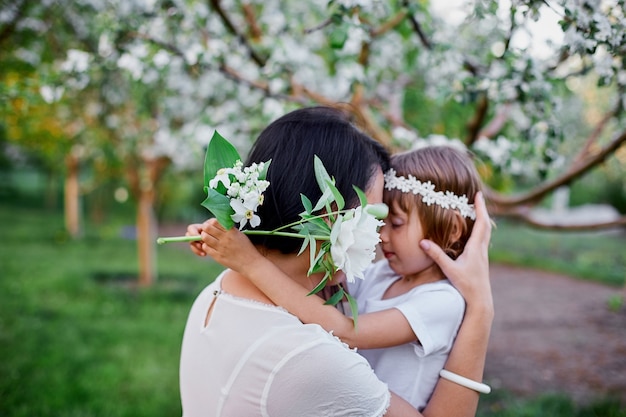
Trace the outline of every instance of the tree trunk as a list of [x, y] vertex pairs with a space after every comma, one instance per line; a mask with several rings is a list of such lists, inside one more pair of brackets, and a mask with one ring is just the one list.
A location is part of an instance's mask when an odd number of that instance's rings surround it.
[[152, 158], [145, 157], [141, 158], [132, 158], [126, 161], [126, 170], [130, 188], [137, 201], [136, 236], [138, 248], [139, 276], [139, 286], [150, 286], [157, 278], [156, 263], [156, 234], [157, 230], [154, 206], [157, 185], [162, 174], [169, 163], [169, 159], [164, 157]]
[[73, 238], [79, 237], [80, 233], [80, 219], [79, 196], [79, 181], [78, 177], [79, 171], [79, 161], [77, 156], [70, 151], [67, 155], [65, 159], [66, 168], [67, 172], [64, 187], [64, 204], [65, 224], [68, 234]]
[[156, 279], [157, 274], [156, 267], [156, 227], [153, 204], [154, 204], [154, 192], [152, 184], [145, 184], [139, 191], [137, 213], [137, 238], [138, 250], [139, 272], [139, 286], [150, 286]]

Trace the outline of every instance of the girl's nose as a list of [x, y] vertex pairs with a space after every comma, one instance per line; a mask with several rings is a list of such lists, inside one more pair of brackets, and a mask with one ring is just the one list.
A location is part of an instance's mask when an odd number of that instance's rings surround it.
[[389, 226], [385, 223], [380, 229], [379, 233], [381, 241], [382, 242], [388, 242], [388, 230]]

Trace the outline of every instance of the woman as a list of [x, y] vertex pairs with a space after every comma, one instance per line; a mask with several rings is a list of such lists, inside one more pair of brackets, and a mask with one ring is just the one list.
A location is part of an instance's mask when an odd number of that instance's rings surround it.
[[[404, 416], [421, 415], [412, 406], [388, 391], [387, 386], [378, 380], [365, 360], [317, 325], [305, 325], [273, 303], [246, 278], [231, 270], [226, 270], [195, 300], [186, 326], [181, 355], [181, 394], [184, 416], [208, 415], [213, 416]], [[319, 156], [349, 206], [359, 204], [352, 185], [365, 190], [370, 204], [382, 201], [383, 173], [388, 167], [388, 155], [377, 143], [352, 126], [341, 112], [327, 108], [308, 108], [294, 111], [273, 122], [259, 135], [246, 164], [272, 160], [267, 179], [271, 182], [259, 211], [264, 231], [297, 221], [302, 210], [300, 193], [315, 201], [321, 196], [313, 173], [313, 155]], [[473, 234], [463, 255], [453, 262], [432, 242], [422, 241], [422, 248], [437, 262], [466, 299], [467, 305], [466, 315], [445, 368], [472, 380], [481, 380], [493, 313], [488, 273], [487, 247], [491, 228], [480, 195], [476, 202], [478, 218]], [[273, 236], [255, 236], [250, 238], [267, 258], [298, 283], [312, 290], [321, 277], [307, 276], [309, 256], [297, 256], [301, 241]], [[441, 379], [422, 414], [428, 416], [474, 416], [479, 395], [465, 386]], [[205, 243], [192, 243], [192, 251], [203, 256], [209, 248]], [[187, 234], [200, 234], [202, 225], [190, 225]], [[212, 238], [203, 232], [203, 241]]]

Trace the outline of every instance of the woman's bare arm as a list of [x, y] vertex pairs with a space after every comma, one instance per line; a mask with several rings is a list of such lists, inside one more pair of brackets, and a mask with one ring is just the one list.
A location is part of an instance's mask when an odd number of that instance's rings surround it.
[[[478, 382], [482, 381], [489, 338], [494, 315], [493, 300], [489, 277], [488, 249], [491, 233], [491, 224], [482, 195], [478, 194], [475, 200], [477, 219], [470, 238], [461, 256], [455, 260], [450, 259], [438, 246], [426, 241], [421, 242], [422, 247], [442, 269], [446, 275], [463, 296], [466, 301], [466, 310], [464, 319], [444, 369]], [[470, 389], [440, 378], [432, 396], [423, 412], [425, 417], [467, 417], [475, 415], [480, 394]]]

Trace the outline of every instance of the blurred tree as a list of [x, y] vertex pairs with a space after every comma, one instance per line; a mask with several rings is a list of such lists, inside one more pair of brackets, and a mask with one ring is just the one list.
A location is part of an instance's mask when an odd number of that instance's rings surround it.
[[[626, 101], [626, 22], [624, 0], [554, 0], [470, 1], [446, 9], [441, 2], [344, 0], [287, 2], [275, 0], [108, 0], [46, 1], [29, 8], [24, 0], [1, 17], [0, 40], [28, 26], [38, 33], [26, 47], [10, 47], [13, 60], [48, 51], [57, 58], [39, 62], [35, 67], [49, 78], [50, 93], [62, 92], [62, 100], [80, 104], [67, 106], [66, 120], [82, 118], [87, 111], [96, 114], [126, 171], [138, 203], [138, 231], [140, 258], [150, 260], [152, 208], [160, 174], [170, 164], [198, 170], [203, 146], [215, 129], [245, 150], [259, 129], [277, 116], [299, 106], [319, 104], [346, 107], [362, 128], [393, 150], [455, 138], [487, 161], [481, 168], [491, 188], [486, 191], [493, 214], [519, 218], [537, 227], [564, 228], [562, 224], [539, 222], [529, 210], [561, 186], [571, 184], [621, 150], [626, 139], [625, 105]], [[614, 221], [577, 225], [578, 229], [626, 225], [626, 216]], [[587, 108], [590, 79], [602, 101]], [[149, 283], [153, 274], [147, 261], [142, 261], [142, 283]], [[537, 39], [538, 29], [549, 30], [545, 39]]]

